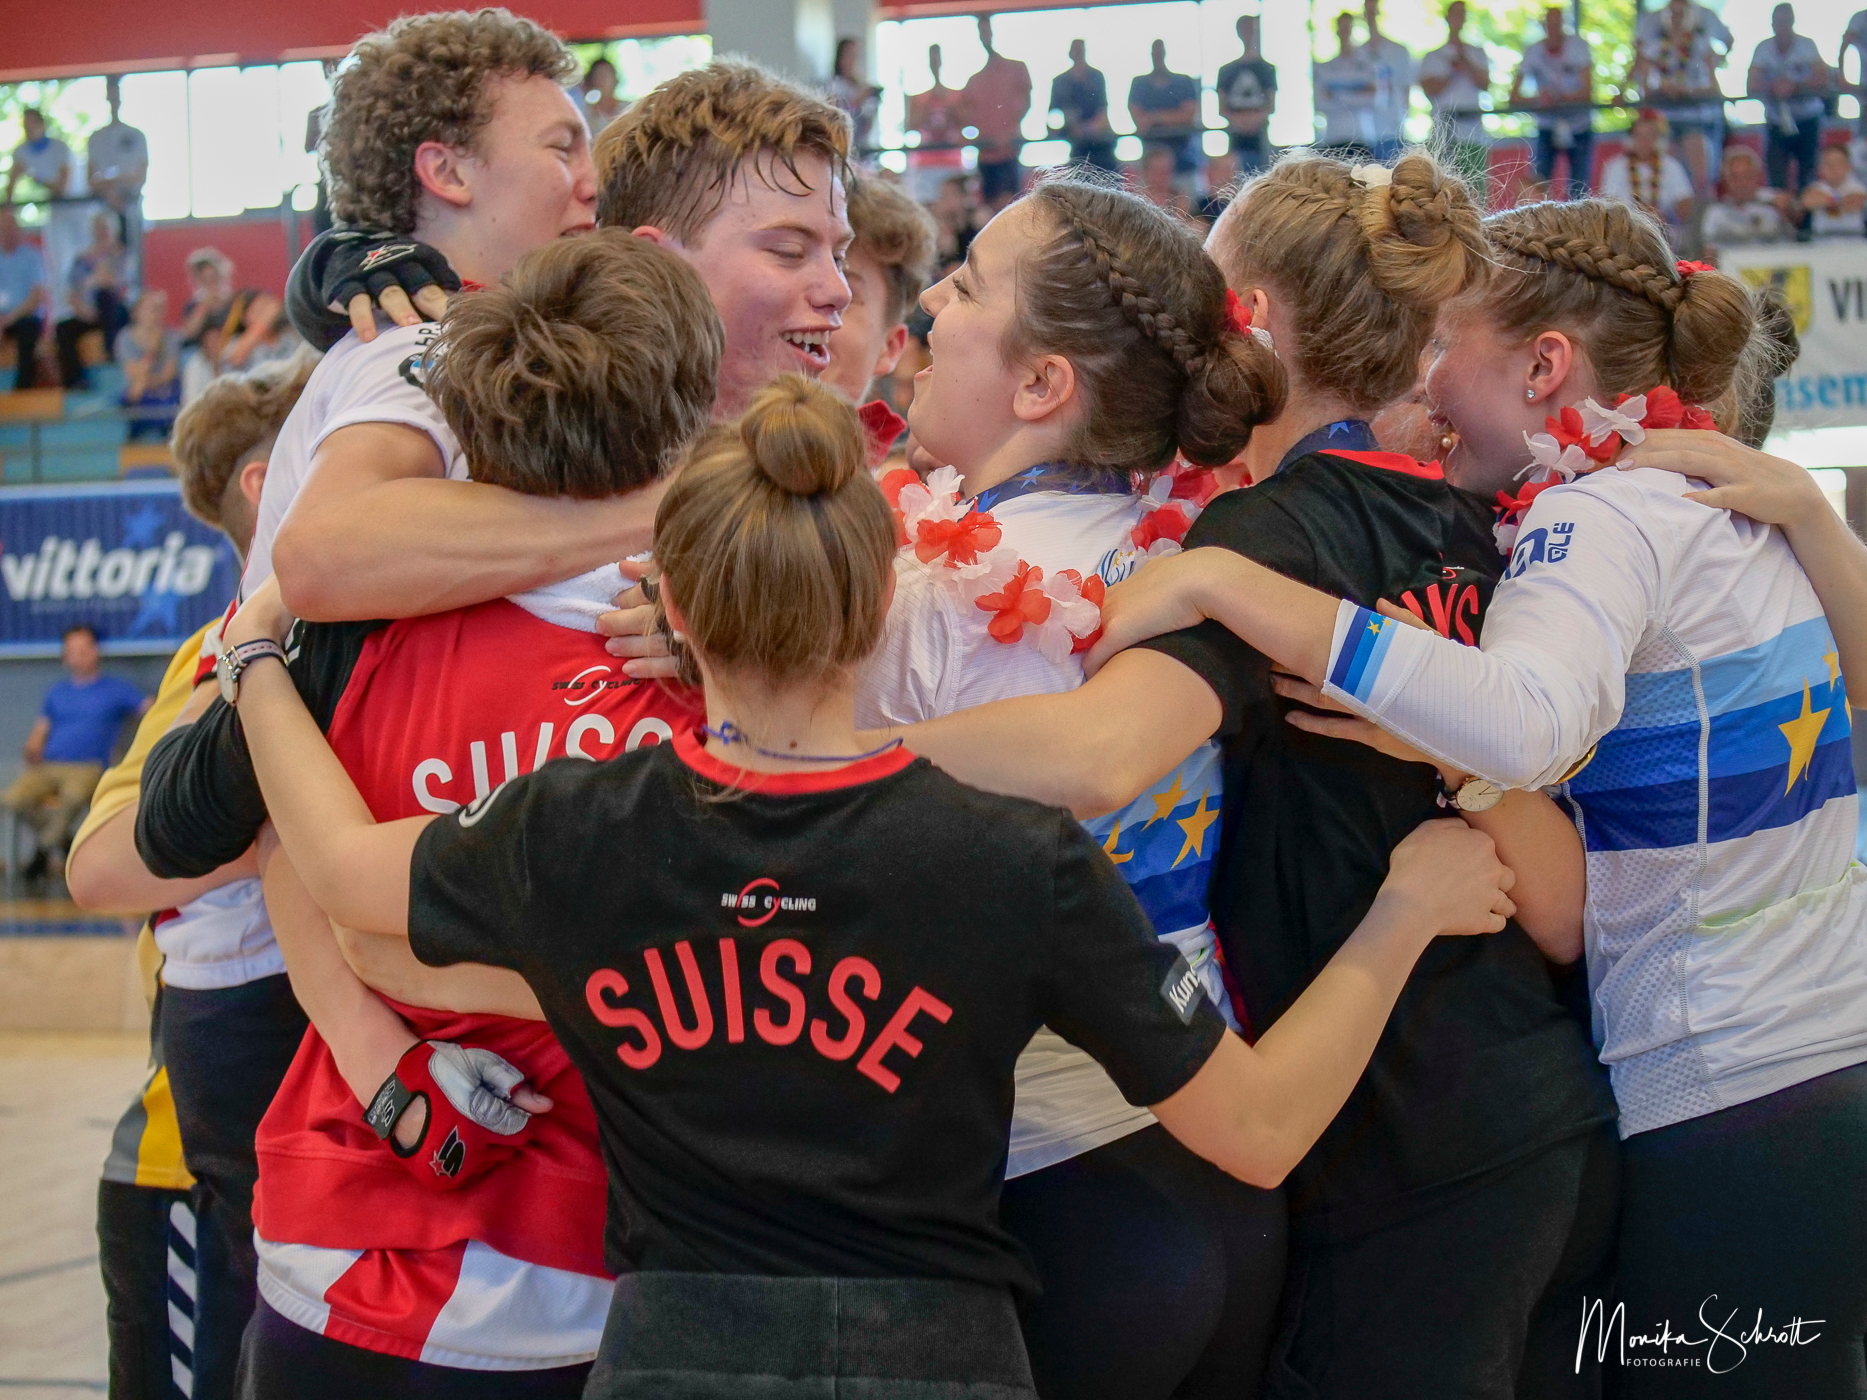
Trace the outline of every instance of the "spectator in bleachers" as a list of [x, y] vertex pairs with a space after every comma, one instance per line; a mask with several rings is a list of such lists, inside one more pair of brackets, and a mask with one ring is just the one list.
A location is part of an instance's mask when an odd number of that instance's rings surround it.
[[1192, 200], [1182, 186], [1172, 148], [1164, 144], [1144, 149], [1140, 167], [1141, 194], [1154, 204], [1182, 216], [1191, 215]]
[[[1832, 86], [1830, 72], [1813, 40], [1795, 33], [1793, 5], [1781, 3], [1772, 12], [1772, 37], [1757, 45], [1747, 77], [1746, 90], [1751, 97], [1763, 99], [1768, 130], [1767, 147], [1768, 176], [1773, 187], [1798, 194], [1814, 178], [1826, 97]], [[1789, 171], [1792, 160], [1796, 166], [1793, 182]]]
[[1717, 14], [1691, 0], [1670, 0], [1661, 8], [1638, 15], [1635, 32], [1635, 60], [1627, 83], [1640, 91], [1643, 105], [1659, 111], [1666, 119], [1697, 194], [1709, 191], [1709, 152], [1722, 149], [1724, 128], [1723, 105], [1716, 74], [1726, 61], [1734, 38]]
[[222, 321], [209, 321], [192, 350], [182, 358], [181, 403], [186, 407], [221, 373], [249, 371], [267, 363], [289, 358], [302, 343], [286, 317], [281, 299], [271, 292], [242, 293], [235, 309]]
[[1232, 198], [1240, 178], [1236, 158], [1229, 152], [1208, 158], [1206, 172], [1206, 194], [1197, 202], [1195, 211], [1198, 217], [1209, 225], [1215, 222]]
[[947, 176], [929, 210], [936, 223], [936, 267], [935, 280], [939, 280], [965, 259], [967, 252], [981, 225], [971, 192], [969, 178], [963, 174]]
[[[1867, 139], [1867, 9], [1861, 9], [1852, 16], [1845, 30], [1837, 56], [1836, 75], [1839, 90], [1854, 95], [1858, 101], [1857, 132], [1862, 139]], [[1847, 79], [1847, 61], [1850, 50], [1856, 54], [1856, 79], [1851, 82]]]
[[1203, 155], [1201, 145], [1200, 84], [1197, 78], [1167, 69], [1165, 43], [1157, 38], [1151, 45], [1151, 69], [1132, 80], [1128, 96], [1128, 108], [1142, 142], [1144, 163], [1153, 150], [1166, 150], [1173, 158], [1173, 187], [1184, 196], [1192, 195]]
[[1667, 118], [1655, 111], [1642, 109], [1630, 128], [1626, 151], [1607, 162], [1603, 170], [1600, 192], [1606, 198], [1617, 199], [1643, 209], [1665, 222], [1676, 246], [1692, 210], [1694, 197], [1692, 181], [1682, 161], [1666, 150]]
[[224, 327], [234, 315], [239, 297], [232, 285], [233, 264], [222, 252], [210, 246], [194, 250], [187, 259], [187, 272], [191, 286], [191, 295], [182, 312], [181, 335], [184, 346], [195, 346], [209, 326], [218, 325]]
[[1363, 8], [1367, 37], [1361, 47], [1375, 65], [1380, 88], [1373, 147], [1376, 160], [1388, 163], [1398, 156], [1404, 143], [1404, 126], [1409, 115], [1415, 67], [1413, 57], [1406, 46], [1384, 35], [1379, 28], [1380, 0], [1364, 0]]
[[65, 630], [61, 656], [68, 676], [48, 689], [40, 712], [22, 748], [24, 769], [0, 797], [0, 803], [36, 831], [38, 851], [25, 873], [30, 881], [60, 875], [71, 834], [109, 760], [124, 721], [147, 710], [151, 700], [127, 680], [101, 673], [97, 636], [91, 626], [80, 624]]
[[1448, 42], [1422, 58], [1418, 72], [1419, 84], [1432, 105], [1435, 136], [1446, 145], [1453, 163], [1477, 191], [1485, 190], [1488, 159], [1488, 141], [1482, 119], [1482, 98], [1490, 89], [1489, 59], [1483, 48], [1462, 38], [1468, 10], [1464, 0], [1452, 0], [1445, 10]]
[[30, 389], [37, 384], [36, 355], [48, 312], [48, 278], [40, 250], [24, 240], [13, 208], [0, 204], [0, 337], [12, 342], [17, 356], [14, 386], [16, 390]]
[[981, 15], [977, 22], [979, 40], [987, 55], [986, 64], [969, 79], [963, 92], [965, 121], [977, 131], [977, 165], [983, 201], [995, 212], [1011, 202], [1022, 190], [1020, 157], [1024, 143], [1022, 124], [1031, 104], [1032, 83], [1027, 65], [998, 54], [993, 45], [991, 16]]
[[852, 130], [852, 154], [860, 156], [872, 146], [874, 120], [878, 111], [881, 89], [868, 81], [862, 69], [862, 44], [857, 38], [843, 37], [837, 42], [833, 70], [825, 90], [828, 99], [850, 118]]
[[1231, 151], [1238, 174], [1248, 175], [1267, 168], [1272, 160], [1267, 125], [1276, 107], [1277, 69], [1263, 58], [1260, 47], [1260, 19], [1253, 14], [1239, 17], [1235, 28], [1243, 49], [1242, 55], [1219, 68], [1216, 85], [1220, 108], [1229, 130]]
[[1861, 238], [1867, 230], [1863, 211], [1867, 208], [1867, 190], [1851, 168], [1847, 149], [1839, 144], [1823, 147], [1817, 163], [1817, 177], [1802, 191], [1801, 204], [1808, 212], [1810, 236], [1818, 239]]
[[1052, 80], [1048, 110], [1061, 116], [1063, 137], [1070, 142], [1071, 161], [1111, 171], [1120, 169], [1114, 157], [1114, 135], [1110, 124], [1106, 79], [1103, 73], [1087, 63], [1085, 42], [1080, 38], [1072, 41], [1069, 48], [1071, 66]]
[[1792, 240], [1800, 215], [1784, 192], [1765, 187], [1763, 163], [1749, 145], [1731, 144], [1724, 152], [1721, 197], [1708, 206], [1701, 227], [1701, 239], [1707, 252], [1744, 245]]
[[1321, 145], [1348, 159], [1365, 159], [1372, 156], [1380, 97], [1379, 75], [1373, 62], [1353, 41], [1355, 20], [1352, 13], [1342, 12], [1334, 21], [1339, 50], [1335, 58], [1312, 64], [1313, 106], [1322, 124]]
[[859, 404], [871, 398], [875, 382], [893, 374], [910, 337], [906, 322], [931, 278], [935, 249], [935, 224], [929, 213], [906, 192], [885, 178], [865, 177], [853, 181], [848, 194], [848, 220], [854, 237], [843, 268], [852, 298], [829, 342], [830, 364], [821, 377]]
[[939, 44], [929, 45], [928, 62], [933, 84], [927, 91], [907, 96], [906, 130], [918, 134], [920, 145], [907, 154], [909, 190], [924, 203], [933, 203], [950, 174], [963, 168], [963, 95], [942, 82], [943, 57]]
[[111, 120], [89, 136], [86, 153], [87, 179], [91, 192], [107, 206], [116, 221], [118, 236], [128, 256], [126, 291], [141, 286], [143, 227], [142, 196], [148, 169], [148, 147], [144, 132], [121, 121], [120, 79], [113, 74], [106, 79], [106, 94]]
[[581, 106], [592, 141], [612, 121], [626, 110], [628, 105], [617, 97], [618, 77], [615, 67], [607, 58], [599, 57], [588, 66], [580, 83]]
[[129, 312], [126, 304], [127, 252], [118, 238], [118, 220], [111, 212], [99, 208], [92, 216], [92, 242], [74, 258], [69, 275], [67, 299], [69, 314], [57, 321], [55, 338], [62, 385], [68, 389], [83, 387], [85, 375], [78, 344], [86, 333], [100, 331], [106, 355], [119, 332], [128, 324]]
[[128, 437], [132, 440], [165, 440], [180, 406], [181, 339], [179, 333], [166, 324], [167, 296], [161, 289], [147, 289], [139, 295], [132, 310], [130, 323], [117, 336], [112, 351], [125, 376], [123, 404], [132, 411]]
[[[1508, 105], [1523, 105], [1526, 82], [1535, 90], [1528, 104], [1550, 110], [1536, 114], [1538, 132], [1534, 163], [1537, 176], [1555, 198], [1580, 198], [1590, 189], [1593, 166], [1593, 64], [1591, 48], [1578, 34], [1565, 33], [1565, 8], [1552, 4], [1544, 10], [1544, 39], [1527, 50], [1512, 82]], [[1560, 186], [1554, 182], [1558, 155], [1567, 155], [1568, 173]]]
[[40, 110], [29, 107], [20, 114], [25, 138], [14, 151], [6, 185], [5, 203], [12, 203], [22, 177], [36, 185], [48, 200], [40, 233], [41, 249], [47, 272], [47, 318], [55, 321], [64, 311], [63, 291], [73, 257], [88, 237], [87, 205], [76, 197], [83, 194], [84, 182], [67, 144], [49, 133], [45, 118]]

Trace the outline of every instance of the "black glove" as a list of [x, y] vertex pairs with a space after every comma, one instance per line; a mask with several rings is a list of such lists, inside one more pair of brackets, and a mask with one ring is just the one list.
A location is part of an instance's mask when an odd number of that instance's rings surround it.
[[288, 280], [285, 309], [296, 331], [321, 352], [334, 346], [352, 326], [346, 309], [354, 296], [367, 293], [378, 304], [384, 291], [399, 286], [412, 297], [422, 288], [437, 284], [449, 293], [461, 290], [461, 280], [438, 250], [411, 238], [367, 230], [333, 228], [314, 239], [297, 261]]

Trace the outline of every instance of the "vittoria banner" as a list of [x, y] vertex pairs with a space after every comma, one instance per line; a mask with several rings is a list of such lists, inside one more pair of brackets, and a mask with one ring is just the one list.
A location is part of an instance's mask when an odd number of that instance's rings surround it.
[[64, 629], [81, 622], [91, 625], [110, 654], [166, 654], [226, 607], [238, 583], [239, 561], [223, 536], [185, 513], [176, 482], [156, 481], [81, 487], [25, 487], [0, 490], [0, 656], [56, 656]]
[[1867, 243], [1857, 238], [1800, 244], [1788, 243], [1730, 248], [1720, 254], [1720, 267], [1754, 286], [1776, 286], [1792, 312], [1802, 345], [1798, 361], [1777, 383], [1778, 427], [1790, 428], [1867, 425]]

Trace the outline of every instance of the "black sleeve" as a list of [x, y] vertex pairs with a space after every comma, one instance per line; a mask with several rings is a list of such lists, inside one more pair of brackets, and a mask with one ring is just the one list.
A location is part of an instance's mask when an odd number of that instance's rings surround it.
[[[165, 735], [149, 753], [142, 776], [135, 833], [136, 846], [148, 870], [159, 878], [201, 877], [243, 854], [267, 817], [237, 713], [217, 697], [197, 721]], [[321, 730], [327, 730], [366, 637], [385, 623], [300, 624], [290, 644], [290, 670], [298, 690]]]
[[[1308, 530], [1262, 486], [1235, 490], [1216, 497], [1190, 529], [1183, 542], [1187, 549], [1209, 546], [1227, 548], [1298, 581], [1313, 585], [1317, 569], [1315, 552]], [[1178, 660], [1205, 680], [1219, 698], [1224, 711], [1218, 737], [1231, 738], [1241, 734], [1255, 718], [1269, 714], [1271, 661], [1216, 621], [1208, 622], [1138, 644]]]
[[1091, 835], [1067, 814], [1060, 814], [1058, 851], [1053, 874], [1053, 916], [1048, 947], [1043, 1022], [1099, 1061], [1128, 1101], [1140, 1105], [1159, 1103], [1186, 1085], [1212, 1054], [1227, 1027], [1201, 991], [1197, 978], [1176, 949], [1160, 941], [1134, 895]]
[[580, 876], [574, 871], [534, 872], [532, 851], [565, 853], [564, 833], [588, 829], [593, 819], [587, 794], [596, 764], [554, 764], [510, 780], [452, 814], [437, 818], [420, 834], [411, 864], [408, 936], [414, 957], [431, 967], [471, 962], [515, 969], [530, 926], [550, 917], [534, 890], [575, 886]]

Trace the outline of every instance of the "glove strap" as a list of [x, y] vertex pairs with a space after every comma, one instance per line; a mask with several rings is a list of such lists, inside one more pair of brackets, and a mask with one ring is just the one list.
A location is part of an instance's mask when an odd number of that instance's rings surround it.
[[[376, 1093], [364, 1114], [365, 1121], [379, 1139], [387, 1143], [396, 1157], [411, 1158], [419, 1151], [433, 1117], [432, 1106], [425, 1092], [410, 1090], [399, 1075], [400, 1062], [397, 1069], [393, 1070]], [[395, 1128], [408, 1108], [418, 1100], [429, 1107], [420, 1137], [406, 1149], [393, 1137]], [[418, 1042], [402, 1057], [427, 1049], [427, 1042]]]

